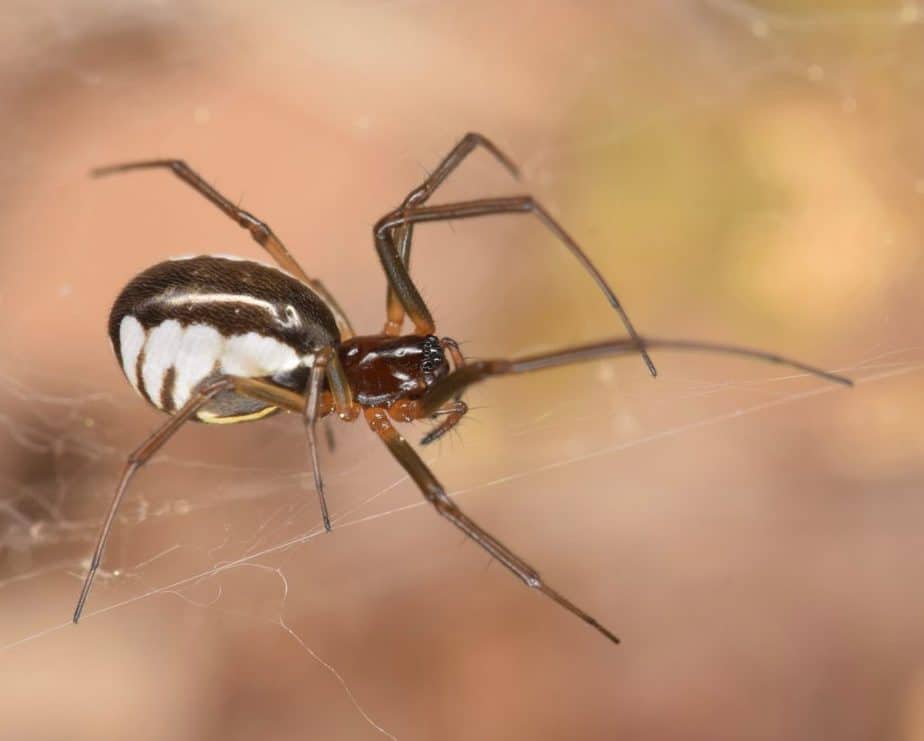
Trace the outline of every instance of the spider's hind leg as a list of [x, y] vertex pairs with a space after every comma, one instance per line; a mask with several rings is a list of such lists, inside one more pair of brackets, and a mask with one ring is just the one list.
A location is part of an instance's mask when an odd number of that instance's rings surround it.
[[307, 397], [262, 379], [225, 375], [200, 386], [190, 399], [128, 456], [105, 518], [98, 535], [97, 542], [72, 619], [75, 624], [79, 621], [99, 566], [119, 507], [130, 482], [135, 474], [184, 424], [195, 416], [210, 401], [223, 392], [230, 391], [290, 411], [303, 415], [313, 468], [313, 473], [325, 529], [330, 530], [330, 521], [327, 510], [322, 479], [319, 468], [315, 430], [317, 420], [334, 402], [321, 399], [321, 381], [331, 366], [330, 360], [334, 353], [321, 351], [314, 364]]
[[119, 507], [133, 475], [188, 421], [207, 403], [217, 395], [234, 387], [234, 379], [230, 377], [222, 377], [199, 388], [188, 401], [128, 456], [105, 518], [98, 535], [97, 542], [78, 600], [72, 619], [75, 625], [79, 620], [101, 561]]

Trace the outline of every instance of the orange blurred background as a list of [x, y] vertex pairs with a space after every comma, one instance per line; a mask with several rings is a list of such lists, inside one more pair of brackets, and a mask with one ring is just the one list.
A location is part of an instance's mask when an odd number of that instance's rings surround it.
[[[922, 253], [924, 178], [924, 8], [915, 2], [671, 1], [622, 3], [352, 2], [345, 3], [77, 2], [9, 3], [0, 15], [0, 433], [0, 738], [399, 739], [924, 739], [924, 536]], [[533, 192], [583, 244], [645, 334], [728, 341], [773, 349], [856, 378], [850, 392], [782, 369], [726, 358], [657, 354], [657, 381], [635, 357], [495, 381], [469, 393], [473, 410], [455, 436], [421, 452], [464, 509], [624, 640], [616, 649], [554, 604], [526, 589], [430, 510], [384, 449], [362, 425], [337, 426], [337, 449], [323, 456], [336, 531], [322, 537], [299, 419], [281, 416], [256, 425], [185, 428], [134, 481], [80, 627], [68, 623], [83, 572], [123, 459], [162, 419], [125, 384], [104, 334], [110, 303], [133, 274], [171, 255], [218, 251], [263, 259], [246, 234], [165, 172], [91, 181], [90, 167], [139, 158], [178, 156], [275, 229], [310, 273], [323, 277], [362, 332], [380, 331], [386, 290], [370, 231], [469, 129], [489, 136], [524, 168], [518, 185], [483, 153], [473, 156], [433, 201]], [[418, 228], [413, 273], [439, 324], [472, 357], [518, 355], [622, 333], [621, 326], [593, 284], [549, 234], [528, 218], [513, 216]]]

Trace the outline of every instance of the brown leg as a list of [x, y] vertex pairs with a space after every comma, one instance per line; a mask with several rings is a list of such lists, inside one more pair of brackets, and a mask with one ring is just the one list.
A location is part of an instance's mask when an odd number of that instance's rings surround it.
[[336, 440], [332, 422], [330, 417], [325, 417], [324, 422], [324, 426], [325, 440], [329, 451], [332, 452], [336, 450]]
[[315, 431], [317, 418], [326, 411], [332, 401], [327, 399], [327, 394], [320, 395], [320, 387], [324, 377], [328, 353], [322, 351], [318, 355], [322, 362], [313, 365], [307, 397], [264, 380], [225, 376], [202, 387], [154, 433], [129, 456], [98, 537], [97, 543], [73, 617], [73, 623], [78, 622], [98, 568], [119, 506], [129, 483], [135, 472], [155, 454], [185, 422], [189, 420], [202, 406], [219, 393], [229, 390], [305, 416], [305, 421], [311, 453], [315, 483], [319, 496], [325, 528], [330, 531], [330, 526], [319, 468]]
[[558, 351], [512, 359], [504, 359], [477, 361], [469, 363], [437, 381], [420, 400], [413, 402], [406, 412], [409, 417], [420, 418], [430, 416], [451, 400], [461, 395], [466, 388], [489, 377], [528, 372], [595, 360], [608, 357], [632, 354], [638, 351], [640, 344], [649, 349], [719, 353], [749, 358], [786, 366], [817, 376], [825, 380], [849, 386], [853, 383], [847, 378], [774, 353], [730, 345], [643, 337], [638, 340], [624, 338], [562, 349]]
[[75, 625], [79, 620], [97, 571], [119, 506], [129, 483], [136, 470], [151, 458], [173, 435], [186, 422], [207, 402], [221, 392], [232, 388], [234, 382], [228, 378], [223, 378], [201, 388], [172, 416], [140, 446], [130, 454], [124, 467], [112, 501], [99, 533], [96, 547], [72, 618]]
[[323, 524], [326, 531], [331, 532], [331, 524], [328, 512], [320, 469], [316, 432], [316, 426], [319, 410], [321, 391], [332, 350], [328, 348], [317, 353], [311, 371], [308, 387], [308, 392], [304, 409], [304, 423], [310, 451], [314, 481], [318, 495]]
[[397, 432], [391, 424], [384, 409], [373, 408], [365, 410], [366, 419], [371, 429], [379, 435], [394, 456], [419, 487], [425, 497], [441, 515], [451, 522], [530, 587], [538, 590], [593, 627], [614, 643], [620, 642], [617, 637], [593, 618], [543, 582], [539, 574], [529, 565], [463, 513], [446, 493], [441, 485], [412, 448]]
[[256, 378], [231, 377], [235, 393], [254, 399], [259, 400], [297, 414], [305, 414], [307, 399], [303, 395], [284, 387], [278, 386], [268, 381]]
[[[519, 177], [518, 167], [487, 138], [478, 133], [470, 132], [463, 137], [424, 182], [408, 194], [400, 206], [402, 210], [425, 203], [450, 174], [455, 170], [476, 147], [481, 146], [494, 156], [515, 178]], [[387, 296], [387, 320], [384, 330], [386, 334], [399, 335], [405, 314], [403, 305], [394, 290], [389, 286]], [[399, 257], [409, 271], [411, 246], [413, 227], [410, 223], [394, 229], [393, 236]]]
[[325, 411], [334, 403], [329, 394], [321, 391], [325, 377], [329, 378], [330, 362], [335, 353], [331, 348], [324, 348], [316, 354], [309, 379], [307, 393], [304, 397], [290, 390], [261, 379], [241, 378], [234, 378], [234, 388], [237, 393], [264, 401], [274, 405], [303, 415], [305, 429], [311, 459], [314, 482], [319, 499], [320, 509], [325, 530], [329, 532], [331, 528], [319, 460], [317, 436], [317, 423]]
[[352, 390], [337, 353], [333, 352], [330, 357], [327, 369], [327, 377], [334, 405], [340, 419], [347, 421], [355, 420], [359, 413], [359, 406], [354, 401]]
[[310, 278], [268, 225], [250, 213], [239, 208], [219, 192], [183, 161], [171, 159], [125, 163], [98, 168], [92, 171], [93, 176], [97, 177], [134, 170], [163, 168], [169, 170], [216, 206], [240, 226], [248, 230], [255, 241], [262, 246], [281, 267], [307, 284], [327, 303], [339, 325], [343, 340], [355, 334], [347, 316], [331, 293], [326, 288], [320, 280]]
[[635, 348], [642, 356], [653, 377], [657, 372], [621, 303], [605, 280], [577, 243], [539, 203], [528, 195], [478, 200], [395, 211], [379, 220], [374, 229], [377, 250], [389, 283], [401, 302], [419, 334], [432, 334], [434, 327], [433, 319], [399, 255], [392, 236], [395, 229], [407, 224], [478, 217], [495, 214], [532, 213], [566, 246], [595, 281], [617, 313], [630, 336], [636, 343]]

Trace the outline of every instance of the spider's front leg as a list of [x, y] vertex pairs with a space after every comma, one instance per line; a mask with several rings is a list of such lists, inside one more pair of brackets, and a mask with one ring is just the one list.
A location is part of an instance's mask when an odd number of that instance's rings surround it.
[[617, 314], [652, 376], [657, 376], [657, 371], [621, 302], [602, 275], [580, 246], [540, 203], [529, 195], [492, 198], [396, 210], [386, 215], [377, 222], [373, 230], [376, 248], [389, 284], [415, 326], [415, 333], [423, 335], [433, 334], [435, 326], [431, 313], [412, 280], [395, 243], [394, 234], [398, 228], [419, 223], [457, 220], [503, 214], [532, 214], [566, 247], [597, 285]]
[[853, 382], [848, 378], [779, 354], [758, 349], [723, 344], [685, 340], [641, 337], [633, 338], [619, 338], [523, 357], [508, 359], [481, 360], [466, 364], [435, 382], [422, 397], [414, 402], [414, 413], [422, 417], [434, 414], [452, 399], [458, 399], [468, 387], [491, 377], [525, 373], [636, 353], [640, 348], [720, 354], [747, 358], [788, 367], [837, 384], [852, 386]]
[[379, 408], [367, 408], [364, 413], [370, 427], [383, 441], [393, 455], [419, 487], [424, 496], [438, 512], [484, 549], [528, 586], [541, 592], [594, 628], [614, 643], [619, 643], [619, 639], [595, 619], [546, 584], [536, 570], [467, 516], [445, 492], [443, 487], [413, 449], [395, 429], [390, 422], [386, 410]]
[[[489, 153], [515, 178], [519, 179], [519, 170], [512, 160], [485, 136], [475, 132], [469, 132], [460, 140], [426, 179], [406, 196], [399, 209], [406, 209], [424, 204], [456, 168], [479, 146]], [[384, 330], [385, 334], [398, 335], [405, 316], [404, 306], [393, 288], [389, 286], [387, 294], [387, 319]], [[399, 258], [409, 271], [413, 230], [413, 225], [406, 224], [394, 229], [392, 236]]]

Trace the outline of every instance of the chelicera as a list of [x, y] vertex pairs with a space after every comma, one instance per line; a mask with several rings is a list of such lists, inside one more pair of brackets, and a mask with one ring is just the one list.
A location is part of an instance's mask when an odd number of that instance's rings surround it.
[[[81, 615], [120, 504], [132, 475], [188, 420], [219, 424], [258, 420], [283, 409], [302, 415], [324, 527], [332, 529], [318, 460], [317, 422], [331, 413], [348, 422], [362, 416], [436, 510], [525, 583], [558, 603], [614, 642], [619, 641], [611, 631], [544, 582], [536, 570], [462, 512], [415, 451], [396, 430], [392, 422], [436, 421], [421, 443], [431, 443], [456, 425], [468, 410], [461, 397], [467, 387], [488, 377], [526, 372], [615, 356], [640, 354], [652, 376], [657, 375], [648, 351], [656, 349], [705, 351], [740, 355], [790, 366], [837, 383], [850, 384], [848, 379], [771, 353], [732, 346], [639, 337], [612, 289], [575, 241], [532, 196], [497, 197], [431, 206], [425, 204], [450, 173], [476, 148], [483, 147], [515, 177], [518, 169], [494, 144], [479, 134], [466, 134], [427, 179], [373, 226], [374, 243], [388, 282], [386, 321], [382, 333], [357, 336], [344, 311], [319, 279], [309, 277], [266, 223], [234, 205], [181, 160], [156, 160], [127, 163], [94, 170], [98, 176], [145, 169], [167, 169], [248, 231], [279, 267], [229, 257], [202, 256], [169, 260], [147, 269], [129, 282], [113, 304], [108, 331], [118, 360], [129, 382], [144, 399], [170, 417], [128, 457], [101, 529], [73, 617], [75, 624]], [[467, 362], [454, 340], [436, 337], [434, 320], [408, 272], [415, 224], [511, 213], [530, 213], [539, 219], [577, 259], [612, 305], [628, 336], [521, 358]], [[412, 334], [400, 334], [406, 318], [414, 325]]]

